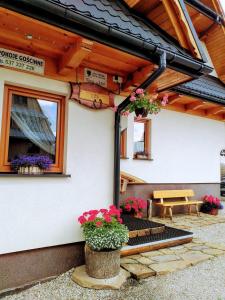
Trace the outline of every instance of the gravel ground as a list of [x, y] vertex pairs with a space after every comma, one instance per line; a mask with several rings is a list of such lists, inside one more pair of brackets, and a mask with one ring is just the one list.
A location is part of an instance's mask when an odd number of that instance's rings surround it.
[[[49, 282], [37, 285], [21, 293], [2, 298], [6, 300], [93, 300], [168, 300], [225, 300], [225, 255], [220, 257], [174, 273], [162, 276], [151, 277], [139, 282], [130, 278], [120, 291], [99, 291], [82, 288], [77, 285], [70, 279], [72, 270], [60, 276], [56, 279]], [[207, 242], [211, 242], [225, 244], [225, 224], [218, 224], [205, 227], [200, 229], [194, 230], [195, 236]]]

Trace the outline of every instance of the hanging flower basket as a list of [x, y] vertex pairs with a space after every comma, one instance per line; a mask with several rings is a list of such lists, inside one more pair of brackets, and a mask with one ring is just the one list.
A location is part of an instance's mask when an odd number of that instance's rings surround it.
[[121, 114], [126, 116], [130, 114], [129, 113], [135, 112], [136, 116], [140, 118], [143, 117], [147, 117], [149, 113], [150, 114], [157, 114], [161, 111], [161, 107], [166, 105], [168, 101], [168, 97], [169, 96], [165, 95], [161, 98], [158, 97], [158, 94], [150, 94], [146, 93], [143, 89], [140, 88], [131, 94], [130, 99], [130, 103]]
[[148, 116], [149, 111], [147, 109], [143, 108], [136, 108], [135, 111], [136, 116], [139, 117], [140, 116], [144, 118]]

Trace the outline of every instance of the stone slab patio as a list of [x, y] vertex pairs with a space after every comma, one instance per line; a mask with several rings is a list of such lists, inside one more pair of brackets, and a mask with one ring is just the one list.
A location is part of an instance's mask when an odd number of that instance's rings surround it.
[[163, 218], [158, 217], [154, 217], [150, 220], [161, 223], [160, 222], [166, 225], [166, 226], [170, 226], [176, 228], [187, 230], [195, 229], [196, 228], [208, 226], [220, 223], [225, 223], [225, 216], [224, 214], [220, 214], [216, 216], [211, 215], [202, 213], [201, 212], [199, 217], [196, 216], [196, 214], [194, 215], [181, 214], [183, 215], [178, 214], [173, 216], [173, 220], [172, 221], [168, 218], [163, 219]]
[[225, 246], [223, 245], [208, 243], [202, 241], [194, 238], [191, 243], [179, 246], [147, 252], [139, 254], [128, 256], [121, 259], [121, 267], [131, 273], [131, 276], [137, 279], [141, 279], [157, 275], [163, 275], [183, 269], [188, 267], [193, 266], [201, 262], [212, 259], [221, 255], [225, 255]]

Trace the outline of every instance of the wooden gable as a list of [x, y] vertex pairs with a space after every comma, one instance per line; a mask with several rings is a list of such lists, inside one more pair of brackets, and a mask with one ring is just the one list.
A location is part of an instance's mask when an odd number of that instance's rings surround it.
[[150, 1], [146, 0], [125, 0], [126, 3], [132, 8], [146, 17], [151, 21], [157, 25], [174, 38], [179, 42], [180, 46], [186, 49], [196, 58], [203, 59], [200, 47], [198, 43], [197, 37], [191, 26], [188, 14], [185, 13], [185, 6], [181, 4], [181, 2], [177, 0], [161, 0], [163, 1], [155, 0]]
[[205, 44], [213, 64], [219, 78], [225, 83], [225, 51], [224, 53], [225, 45], [225, 35], [224, 18], [224, 14], [219, 0], [204, 0], [201, 2], [218, 14], [223, 20], [223, 22], [216, 22], [212, 19], [203, 14], [189, 5], [187, 5], [188, 11], [194, 26], [199, 37]]

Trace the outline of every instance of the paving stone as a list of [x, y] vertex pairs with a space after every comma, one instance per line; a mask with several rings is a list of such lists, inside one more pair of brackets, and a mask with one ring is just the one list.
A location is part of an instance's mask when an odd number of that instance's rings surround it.
[[72, 275], [72, 280], [74, 281], [81, 286], [84, 287], [95, 289], [120, 289], [121, 287], [126, 281], [130, 276], [130, 273], [125, 270], [121, 268], [120, 269], [120, 274], [112, 278], [106, 279], [97, 279], [89, 276], [86, 272], [85, 264], [76, 268]]
[[136, 260], [142, 264], [147, 265], [148, 265], [152, 263], [153, 263], [153, 261], [147, 257], [142, 257]]
[[174, 261], [166, 262], [155, 264], [151, 264], [150, 267], [155, 271], [157, 275], [161, 275], [173, 272], [179, 270], [183, 269], [191, 265], [192, 264], [188, 261], [184, 261], [180, 260], [181, 261]]
[[182, 245], [178, 246], [176, 246], [169, 249], [173, 250], [177, 250], [184, 249], [184, 246]]
[[175, 251], [176, 256], [177, 255], [182, 254], [187, 252], [189, 250], [186, 248], [182, 249], [180, 249]]
[[192, 247], [191, 250], [201, 251], [204, 250], [209, 249], [207, 246], [203, 245], [197, 245], [196, 247], [196, 245]]
[[192, 249], [192, 247], [197, 246], [193, 243], [187, 243], [189, 244], [185, 244], [184, 247], [188, 249]]
[[122, 264], [121, 266], [129, 272], [137, 279], [141, 279], [153, 276], [157, 275], [156, 274], [156, 272], [152, 269], [144, 265], [140, 264]]
[[198, 239], [193, 239], [192, 242], [195, 244], [199, 244], [203, 245], [205, 243], [200, 240]]
[[225, 245], [213, 243], [206, 243], [206, 244], [208, 247], [217, 249], [221, 250], [225, 250]]
[[159, 251], [151, 251], [147, 252], [141, 253], [141, 256], [150, 257], [156, 256], [161, 254], [160, 253]]
[[207, 250], [203, 250], [202, 252], [210, 255], [218, 256], [224, 254], [225, 254], [225, 251], [217, 249], [205, 249]]
[[176, 255], [162, 255], [158, 256], [155, 256], [151, 258], [153, 261], [162, 262], [166, 262], [178, 260], [180, 259], [180, 257]]
[[188, 253], [181, 254], [180, 257], [181, 257], [186, 261], [190, 263], [192, 264], [190, 265], [195, 265], [199, 263], [207, 260], [213, 258], [213, 256], [212, 255], [208, 255], [204, 253], [200, 253], [186, 252]]
[[129, 262], [129, 264], [136, 263], [137, 263], [137, 261], [133, 259], [125, 257], [124, 257], [120, 259], [121, 264], [124, 263], [128, 264]]
[[142, 255], [137, 254], [136, 256], [136, 254], [134, 255], [127, 256], [125, 257], [131, 259], [135, 259], [135, 260], [142, 257], [140, 256]]
[[174, 254], [174, 250], [173, 252], [172, 247], [171, 249], [169, 248], [167, 249], [161, 249], [160, 252], [164, 254]]

